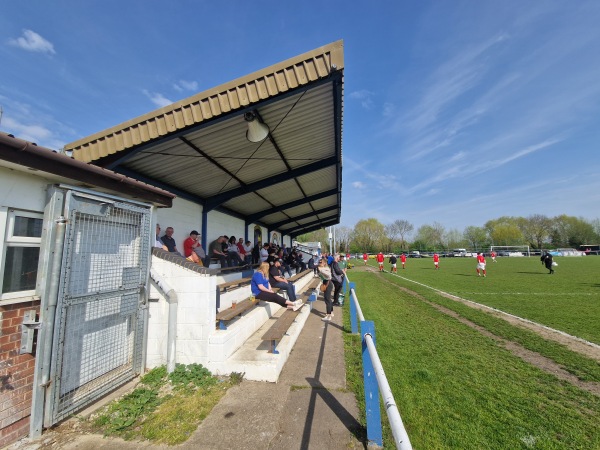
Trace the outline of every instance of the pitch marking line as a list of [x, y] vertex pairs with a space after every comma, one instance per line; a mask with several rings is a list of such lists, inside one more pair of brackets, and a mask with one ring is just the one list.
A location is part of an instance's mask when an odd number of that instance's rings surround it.
[[528, 323], [552, 332], [562, 335], [580, 342], [595, 348], [600, 349], [600, 345], [594, 343], [586, 340], [552, 328], [536, 322], [511, 314], [501, 310], [454, 295], [433, 287], [399, 275], [390, 273], [392, 275], [394, 275], [399, 278], [419, 285], [444, 295], [461, 301], [470, 303], [479, 307], [485, 309], [504, 315], [508, 316], [523, 322]]

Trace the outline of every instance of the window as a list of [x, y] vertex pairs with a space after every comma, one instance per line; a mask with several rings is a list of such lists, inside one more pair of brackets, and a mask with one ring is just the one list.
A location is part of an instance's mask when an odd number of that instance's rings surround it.
[[4, 245], [2, 272], [0, 276], [2, 281], [1, 299], [12, 298], [29, 294], [33, 294], [36, 286], [37, 273], [43, 223], [43, 214], [9, 209], [7, 214], [6, 235]]

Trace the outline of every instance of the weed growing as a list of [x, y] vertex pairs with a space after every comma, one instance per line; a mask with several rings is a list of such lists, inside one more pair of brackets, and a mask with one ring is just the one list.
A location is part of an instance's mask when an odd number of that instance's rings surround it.
[[239, 376], [234, 376], [232, 380], [219, 380], [200, 364], [183, 365], [178, 363], [173, 372], [168, 374], [165, 366], [155, 368], [140, 378], [140, 383], [132, 392], [113, 402], [95, 414], [90, 423], [90, 428], [107, 436], [116, 436], [129, 440], [147, 439], [157, 443], [173, 445], [185, 442], [214, 406], [231, 386], [241, 381]]

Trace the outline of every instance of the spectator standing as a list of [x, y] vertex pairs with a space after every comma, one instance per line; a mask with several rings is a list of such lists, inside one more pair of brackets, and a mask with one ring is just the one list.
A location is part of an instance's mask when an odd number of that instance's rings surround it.
[[382, 252], [379, 252], [376, 258], [378, 263], [379, 269], [380, 272], [384, 271], [384, 256]]
[[339, 265], [339, 254], [336, 254], [333, 261], [331, 265], [332, 280], [334, 287], [333, 302], [333, 306], [341, 306], [339, 302], [339, 294], [340, 294], [345, 275], [345, 270], [342, 270]]
[[175, 240], [172, 236], [173, 236], [174, 231], [173, 227], [167, 227], [166, 232], [165, 230], [165, 235], [162, 236], [161, 240], [166, 247], [167, 247], [167, 251], [178, 254], [182, 256], [180, 252], [178, 251]]
[[478, 276], [481, 276], [480, 269], [483, 273], [483, 277], [486, 277], [486, 262], [485, 257], [483, 253], [477, 253], [477, 264], [476, 269]]
[[331, 268], [328, 266], [325, 258], [322, 258], [318, 265], [318, 271], [323, 283], [326, 287], [324, 292], [324, 299], [326, 306], [326, 315], [321, 319], [324, 321], [331, 321], [334, 315], [333, 312], [333, 306], [331, 297], [334, 286], [331, 280]]
[[257, 270], [252, 277], [251, 282], [251, 289], [252, 293], [257, 299], [275, 303], [287, 308], [296, 311], [302, 306], [302, 301], [298, 300], [295, 302], [288, 300], [274, 292], [269, 284], [269, 264], [266, 262], [262, 262]]

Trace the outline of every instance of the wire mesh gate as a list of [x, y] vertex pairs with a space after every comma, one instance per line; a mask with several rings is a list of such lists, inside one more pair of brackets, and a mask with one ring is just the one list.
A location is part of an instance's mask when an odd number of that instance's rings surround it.
[[144, 321], [142, 312], [144, 295], [149, 270], [151, 214], [149, 207], [69, 190], [65, 199], [65, 215], [67, 219], [52, 348], [51, 384], [46, 398], [45, 425], [49, 426], [59, 421], [136, 376], [141, 368]]

